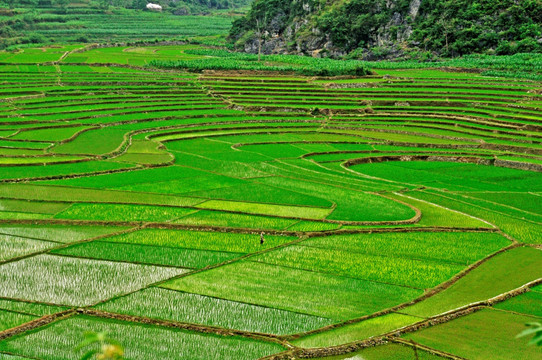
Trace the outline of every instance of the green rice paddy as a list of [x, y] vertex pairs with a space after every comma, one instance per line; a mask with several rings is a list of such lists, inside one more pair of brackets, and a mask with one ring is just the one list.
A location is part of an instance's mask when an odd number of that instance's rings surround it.
[[[542, 84], [536, 81], [438, 69], [402, 69], [383, 62], [372, 76], [312, 77], [300, 75], [298, 69], [314, 66], [340, 68], [341, 63], [277, 56], [267, 57], [264, 72], [250, 55], [237, 61], [234, 54], [193, 44], [152, 45], [84, 48], [82, 44], [0, 53], [0, 317], [0, 359], [80, 359], [77, 347], [87, 331], [105, 332], [124, 346], [127, 359], [261, 359], [275, 354], [277, 359], [310, 358], [327, 359], [536, 359], [540, 350], [515, 337], [527, 322], [542, 322], [542, 249]], [[229, 25], [228, 17], [210, 25], [204, 43], [219, 41], [210, 35]], [[187, 38], [204, 17], [188, 17], [180, 30]], [[177, 22], [166, 17], [156, 32], [170, 35]], [[64, 37], [78, 37], [81, 28], [61, 28]], [[113, 24], [91, 38], [99, 40], [119, 27]], [[88, 24], [93, 16], [86, 14], [78, 21]], [[153, 67], [170, 61], [170, 70]], [[51, 324], [34, 319], [56, 317]], [[140, 34], [142, 40], [150, 38], [151, 30]], [[149, 22], [160, 14], [144, 14]]]

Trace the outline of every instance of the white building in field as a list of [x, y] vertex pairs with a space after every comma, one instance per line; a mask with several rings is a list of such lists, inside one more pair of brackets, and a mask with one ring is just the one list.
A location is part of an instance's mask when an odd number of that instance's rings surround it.
[[146, 6], [147, 9], [153, 11], [162, 11], [162, 7], [160, 5], [151, 3], [148, 3]]

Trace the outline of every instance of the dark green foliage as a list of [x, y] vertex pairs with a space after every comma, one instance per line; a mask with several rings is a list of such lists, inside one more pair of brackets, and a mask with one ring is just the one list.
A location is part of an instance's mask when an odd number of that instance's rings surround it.
[[538, 0], [523, 0], [519, 1], [507, 0], [494, 1], [470, 0], [456, 0], [452, 1], [432, 0], [422, 1], [420, 11], [422, 16], [417, 20], [412, 38], [423, 43], [424, 48], [436, 51], [443, 50], [444, 55], [454, 56], [471, 53], [484, 52], [490, 49], [495, 50], [497, 54], [506, 55], [523, 52], [541, 52], [541, 46], [536, 41], [541, 35], [541, 26], [542, 2]]
[[397, 1], [396, 7], [386, 7], [386, 0], [354, 0], [345, 2], [342, 6], [333, 7], [329, 11], [325, 11], [316, 20], [317, 25], [324, 33], [329, 34], [334, 44], [347, 51], [362, 47], [371, 42], [375, 29], [385, 25], [396, 12], [404, 13], [408, 10], [410, 1], [405, 0]]
[[[172, 1], [166, 4], [171, 7], [173, 12], [178, 9], [186, 9], [192, 14], [209, 12], [212, 9], [229, 9], [249, 5], [251, 0], [183, 0], [178, 2]], [[178, 13], [182, 15], [182, 11]]]
[[[292, 2], [280, 0], [256, 0], [246, 17], [233, 22], [230, 37], [240, 49], [250, 40], [261, 39], [275, 45], [269, 35], [278, 35], [290, 44], [287, 49], [308, 53], [313, 50], [324, 49], [319, 53], [325, 55], [328, 49], [326, 42], [330, 40], [337, 53], [352, 53], [354, 57], [373, 58], [394, 57], [405, 53], [405, 44], [410, 48], [452, 57], [474, 53], [485, 53], [505, 55], [530, 52], [542, 52], [542, 44], [538, 41], [542, 33], [541, 23], [542, 5], [541, 0], [501, 0], [497, 1], [477, 0], [423, 0], [418, 10], [415, 2], [408, 0], [357, 0]], [[366, 49], [360, 52], [355, 49]]]

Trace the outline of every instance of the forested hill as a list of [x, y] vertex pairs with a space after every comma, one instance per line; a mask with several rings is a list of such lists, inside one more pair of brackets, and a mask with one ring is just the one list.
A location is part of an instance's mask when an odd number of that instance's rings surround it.
[[237, 48], [249, 52], [257, 52], [261, 32], [263, 53], [300, 53], [325, 56], [340, 56], [349, 54], [353, 58], [371, 59], [404, 56], [431, 57], [436, 55], [445, 56], [456, 56], [473, 53], [502, 54], [512, 54], [520, 52], [542, 52], [542, 0], [293, 0], [256, 0], [247, 16], [236, 20], [229, 35]]

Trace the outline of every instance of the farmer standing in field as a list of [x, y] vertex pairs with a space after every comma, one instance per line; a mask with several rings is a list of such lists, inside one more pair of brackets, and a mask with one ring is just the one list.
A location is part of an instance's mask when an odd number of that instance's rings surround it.
[[264, 232], [261, 232], [260, 237], [260, 244], [263, 245], [265, 241], [264, 236]]

